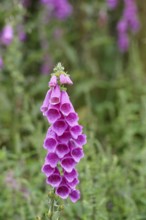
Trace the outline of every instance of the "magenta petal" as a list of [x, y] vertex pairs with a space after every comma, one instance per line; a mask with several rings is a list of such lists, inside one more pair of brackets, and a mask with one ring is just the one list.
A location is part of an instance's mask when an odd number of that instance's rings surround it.
[[62, 199], [66, 199], [69, 195], [70, 191], [67, 185], [63, 185], [59, 186], [56, 190], [56, 194], [62, 198]]
[[75, 188], [79, 183], [79, 182], [78, 178], [75, 178], [72, 182], [68, 182], [68, 186], [73, 189], [75, 189]]
[[55, 75], [51, 77], [49, 84], [50, 87], [55, 87], [57, 84], [57, 77]]
[[64, 174], [65, 179], [69, 182], [72, 182], [78, 175], [77, 171], [74, 169], [69, 173], [65, 171]]
[[66, 185], [67, 183], [66, 179], [63, 175], [62, 178], [62, 180], [60, 184], [60, 187], [62, 185]]
[[60, 83], [63, 84], [67, 84], [66, 76], [63, 74], [61, 74], [60, 77]]
[[54, 171], [54, 167], [53, 169], [49, 164], [44, 164], [41, 170], [42, 170], [43, 174], [44, 172], [46, 176], [50, 176]]
[[70, 131], [73, 138], [76, 139], [77, 139], [77, 138], [82, 132], [82, 126], [78, 125], [74, 125], [76, 126], [71, 127]]
[[55, 167], [54, 172], [54, 174], [56, 174], [60, 175], [60, 171], [59, 171], [58, 167]]
[[65, 144], [58, 144], [56, 148], [56, 154], [57, 154], [59, 158], [63, 158], [68, 152], [69, 154], [69, 150], [70, 151], [68, 146]]
[[61, 116], [61, 115], [57, 109], [53, 108], [49, 108], [49, 109], [46, 114], [48, 120], [50, 124], [51, 124], [58, 120]]
[[55, 168], [59, 160], [58, 156], [54, 153], [49, 153], [46, 158], [46, 160], [51, 167], [54, 168]]
[[62, 158], [61, 165], [66, 172], [71, 172], [74, 168], [76, 164], [73, 158], [71, 157], [67, 157], [63, 159]]
[[52, 89], [52, 91], [50, 99], [50, 104], [55, 105], [59, 103], [60, 103], [60, 97], [61, 95], [60, 88], [58, 85]]
[[57, 104], [53, 104], [55, 105], [50, 104], [49, 107], [50, 108], [51, 108], [55, 109], [59, 111], [60, 109], [60, 104], [59, 103]]
[[69, 113], [69, 114], [66, 118], [67, 123], [72, 127], [72, 126], [76, 125], [79, 118], [78, 117], [77, 113], [73, 112]]
[[61, 94], [61, 105], [65, 103], [70, 103], [70, 100], [68, 95], [66, 91], [62, 91]]
[[72, 85], [73, 83], [68, 75], [61, 74], [60, 77], [60, 83], [63, 84], [68, 84]]
[[69, 195], [71, 200], [73, 203], [77, 202], [78, 199], [79, 201], [80, 197], [80, 191], [78, 190], [74, 190], [69, 194], [71, 195]]
[[47, 136], [46, 134], [47, 137], [50, 136], [54, 138], [56, 138], [56, 135], [52, 128], [52, 127], [53, 126], [49, 127], [47, 131]]
[[73, 85], [73, 83], [69, 76], [67, 74], [66, 78], [67, 84], [72, 85]]
[[86, 143], [86, 135], [84, 134], [80, 135], [79, 135], [77, 139], [74, 141], [80, 146], [87, 144]]
[[62, 134], [64, 135], [59, 136], [59, 141], [62, 143], [66, 143], [66, 145], [69, 141], [71, 137], [71, 136], [70, 132], [66, 131]]
[[79, 146], [77, 144], [75, 141], [76, 140], [70, 139], [69, 143], [68, 144], [71, 151], [73, 149]]
[[40, 110], [42, 110], [40, 111], [44, 113], [48, 110], [49, 104], [49, 102], [51, 94], [52, 91], [50, 90], [49, 89], [46, 95]]
[[61, 136], [67, 128], [67, 125], [64, 120], [59, 120], [54, 123], [52, 128], [55, 133], [59, 136]]
[[62, 104], [60, 109], [63, 115], [67, 116], [70, 112], [71, 111], [71, 107], [70, 103], [64, 103], [63, 106]]
[[57, 174], [54, 174], [50, 175], [47, 179], [47, 183], [51, 185], [53, 187], [58, 187], [61, 181], [61, 176]]
[[51, 137], [47, 137], [44, 142], [44, 145], [43, 145], [45, 149], [49, 150], [49, 152], [54, 152], [56, 148], [57, 142], [55, 138], [50, 136]]
[[60, 111], [61, 111], [63, 115], [67, 116], [72, 110], [73, 112], [73, 108], [68, 95], [66, 91], [62, 91], [61, 94], [61, 104]]
[[82, 148], [78, 148], [80, 147], [73, 149], [71, 153], [72, 156], [76, 163], [77, 161], [77, 164], [80, 160], [80, 159], [84, 157], [84, 154]]

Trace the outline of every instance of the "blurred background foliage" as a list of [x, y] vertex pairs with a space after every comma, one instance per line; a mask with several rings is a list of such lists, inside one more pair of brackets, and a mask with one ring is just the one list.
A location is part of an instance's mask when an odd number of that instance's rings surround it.
[[[117, 44], [116, 24], [121, 15], [122, 6], [113, 11], [109, 10], [105, 0], [81, 0], [77, 3], [71, 0], [72, 14], [65, 19], [58, 19], [48, 14], [48, 9], [41, 2], [32, 0], [26, 2], [1, 0], [0, 5], [0, 23], [1, 31], [7, 23], [11, 24], [14, 32], [12, 42], [8, 45], [0, 44], [0, 55], [3, 61], [0, 74], [0, 157], [1, 165], [0, 186], [1, 190], [0, 209], [0, 219], [31, 220], [47, 211], [48, 206], [47, 197], [50, 187], [46, 185], [44, 176], [41, 172], [41, 167], [43, 163], [45, 152], [42, 147], [44, 137], [48, 127], [48, 123], [42, 117], [40, 113], [40, 107], [48, 86], [49, 76], [54, 65], [61, 61], [74, 82], [73, 87], [68, 89], [71, 99], [80, 117], [80, 123], [84, 125], [88, 143], [84, 148], [85, 152], [85, 157], [78, 166], [80, 177], [81, 200], [74, 205], [68, 200], [64, 203], [65, 208], [60, 219], [97, 220], [146, 220], [146, 100], [145, 73], [146, 69], [145, 58], [146, 46], [145, 42], [146, 36], [145, 27], [146, 5], [144, 1], [138, 1], [138, 7], [141, 29], [137, 35], [130, 35], [130, 45], [127, 53], [120, 53]], [[20, 40], [18, 29], [19, 25], [23, 26], [24, 39]]]

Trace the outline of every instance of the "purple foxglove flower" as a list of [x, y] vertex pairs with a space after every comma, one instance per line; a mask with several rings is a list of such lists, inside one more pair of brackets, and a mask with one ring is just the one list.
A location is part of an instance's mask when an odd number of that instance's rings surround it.
[[1, 56], [0, 59], [0, 71], [3, 67], [3, 60]]
[[59, 136], [63, 135], [63, 134], [67, 128], [67, 125], [65, 121], [63, 120], [59, 120], [54, 123], [52, 128], [55, 133]]
[[67, 0], [58, 0], [54, 1], [54, 12], [55, 16], [59, 19], [63, 19], [62, 20], [67, 18], [72, 12], [72, 7], [68, 2]]
[[50, 98], [52, 91], [50, 90], [49, 89], [46, 95], [43, 103], [40, 109], [43, 114], [47, 111], [49, 106]]
[[76, 126], [71, 127], [70, 132], [73, 138], [76, 139], [77, 139], [80, 134], [82, 133], [82, 129], [83, 127], [79, 125], [74, 125]]
[[70, 125], [68, 126], [72, 126], [71, 127], [76, 125], [79, 119], [77, 114], [78, 113], [73, 112], [69, 113], [69, 114], [66, 118], [66, 122]]
[[52, 89], [52, 91], [50, 99], [50, 104], [55, 105], [59, 103], [60, 103], [60, 97], [61, 95], [60, 88], [58, 85]]
[[9, 24], [7, 24], [3, 29], [1, 35], [1, 41], [4, 45], [8, 46], [10, 43], [11, 45], [11, 43], [13, 39], [13, 29], [11, 25]]
[[65, 171], [64, 174], [65, 179], [69, 182], [71, 182], [76, 178], [78, 177], [78, 174], [76, 170], [74, 169], [69, 173]]
[[73, 158], [71, 157], [66, 157], [62, 159], [61, 164], [62, 168], [67, 172], [71, 172], [74, 168], [76, 164]]
[[74, 139], [70, 139], [69, 144], [68, 142], [70, 150], [75, 149], [73, 148], [79, 147], [77, 143], [76, 143]]
[[55, 169], [50, 166], [50, 165], [46, 163], [47, 164], [44, 164], [42, 168], [42, 172], [45, 173], [46, 176], [50, 176], [54, 171]]
[[78, 147], [79, 148], [72, 149], [71, 154], [74, 160], [74, 161], [78, 163], [81, 159], [82, 158], [84, 157], [83, 149], [82, 149]]
[[74, 110], [71, 103], [68, 95], [66, 91], [62, 91], [61, 94], [61, 105], [60, 109], [63, 115], [67, 116], [71, 111], [75, 111]]
[[80, 191], [78, 190], [74, 190], [69, 194], [71, 195], [69, 195], [72, 202], [74, 203], [78, 200], [80, 199]]
[[60, 137], [59, 135], [59, 139], [61, 143], [69, 144], [68, 143], [71, 137], [71, 133], [69, 131], [65, 131]]
[[55, 109], [57, 108], [52, 107], [50, 108], [49, 109], [46, 114], [46, 116], [48, 120], [49, 123], [51, 124], [58, 120], [61, 116], [60, 112], [58, 111], [60, 110]]
[[56, 76], [52, 76], [49, 83], [49, 87], [55, 87], [57, 84], [57, 77]]
[[47, 179], [47, 183], [51, 185], [53, 187], [58, 187], [60, 184], [62, 178], [61, 177], [59, 174], [54, 174], [50, 175]]
[[51, 77], [50, 88], [41, 107], [41, 111], [45, 117], [47, 117], [48, 121], [51, 125], [47, 132], [44, 142], [44, 147], [48, 152], [43, 166], [41, 171], [47, 176], [46, 182], [54, 188], [55, 188], [55, 193], [63, 199], [70, 197], [72, 202], [76, 202], [80, 198], [80, 194], [76, 187], [79, 183], [78, 174], [75, 168], [77, 164], [84, 156], [83, 150], [83, 146], [86, 142], [86, 135], [82, 133], [83, 127], [77, 123], [79, 119], [78, 115], [75, 111], [72, 104], [66, 91], [62, 91], [61, 86], [57, 84], [60, 80], [60, 76], [58, 76], [58, 72], [63, 72], [63, 69], [60, 64], [53, 70], [57, 72], [56, 77]]
[[[135, 0], [125, 0], [123, 1], [124, 5], [123, 14], [121, 19], [120, 20], [117, 25], [118, 37], [118, 46], [121, 53], [125, 52], [128, 50], [129, 46], [129, 38], [128, 33], [130, 30], [133, 34], [134, 33], [138, 32], [140, 25], [138, 17], [138, 12]], [[113, 9], [117, 6], [118, 0], [107, 0], [108, 7]]]
[[137, 14], [138, 13], [137, 10], [136, 2], [133, 0], [125, 0], [125, 6], [123, 14], [123, 17], [126, 19], [130, 29], [133, 31], [131, 32], [136, 32], [138, 31], [140, 26]]
[[46, 136], [51, 136], [52, 137], [53, 136], [54, 138], [55, 133], [52, 128], [52, 125], [50, 128], [49, 126]]
[[84, 134], [80, 134], [82, 135], [79, 135], [77, 139], [74, 141], [80, 146], [87, 144], [86, 143], [86, 135]]
[[125, 33], [126, 32], [128, 28], [128, 24], [126, 20], [127, 19], [121, 19], [118, 23], [117, 25], [117, 29], [119, 33]]
[[46, 163], [47, 161], [49, 165], [53, 168], [55, 168], [59, 160], [58, 156], [54, 153], [48, 153], [47, 157], [46, 158]]
[[71, 182], [68, 182], [67, 184], [71, 189], [75, 189], [75, 188], [79, 183], [79, 182], [78, 178], [73, 178], [75, 179]]
[[140, 28], [140, 24], [138, 19], [137, 16], [133, 16], [133, 18], [131, 19], [129, 19], [129, 26], [131, 27], [131, 31], [134, 33], [138, 32]]
[[72, 85], [73, 83], [68, 75], [61, 74], [60, 77], [60, 83], [63, 84], [68, 84]]
[[67, 84], [72, 85], [73, 85], [73, 83], [69, 76], [68, 75], [66, 76]]
[[56, 153], [59, 158], [63, 158], [66, 154], [68, 154], [70, 150], [69, 151], [69, 147], [65, 144], [58, 144], [56, 148]]
[[60, 185], [56, 190], [56, 194], [59, 196], [63, 199], [67, 199], [68, 195], [69, 197], [70, 190], [68, 186], [66, 185]]
[[43, 145], [45, 149], [49, 150], [49, 152], [54, 152], [56, 148], [57, 144], [56, 136], [55, 133], [51, 135], [49, 135], [47, 136], [44, 141], [44, 145]]

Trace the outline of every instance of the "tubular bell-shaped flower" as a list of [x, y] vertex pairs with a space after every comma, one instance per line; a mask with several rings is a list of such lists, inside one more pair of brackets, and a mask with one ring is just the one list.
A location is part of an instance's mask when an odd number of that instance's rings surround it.
[[52, 186], [55, 190], [56, 195], [57, 195], [63, 199], [70, 197], [72, 202], [76, 202], [80, 198], [80, 194], [79, 190], [76, 190], [76, 186], [79, 184], [78, 173], [75, 167], [84, 156], [83, 145], [86, 144], [86, 135], [82, 133], [83, 127], [77, 123], [79, 119], [78, 115], [75, 111], [69, 97], [67, 93], [64, 89], [64, 84], [73, 84], [69, 76], [64, 72], [64, 68], [59, 63], [56, 68], [54, 68], [55, 73], [53, 73], [51, 79], [49, 83], [50, 88], [41, 107], [41, 111], [51, 125], [47, 132], [44, 142], [43, 146], [47, 151], [47, 155], [45, 159], [44, 165], [42, 167], [42, 171], [46, 176], [46, 183]]

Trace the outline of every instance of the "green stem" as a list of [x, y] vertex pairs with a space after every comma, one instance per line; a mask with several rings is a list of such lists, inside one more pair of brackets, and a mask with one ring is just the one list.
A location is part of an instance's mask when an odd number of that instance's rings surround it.
[[51, 202], [50, 213], [49, 220], [52, 220], [53, 218], [54, 213], [54, 209], [55, 195], [55, 191], [54, 189], [53, 194], [51, 197]]

